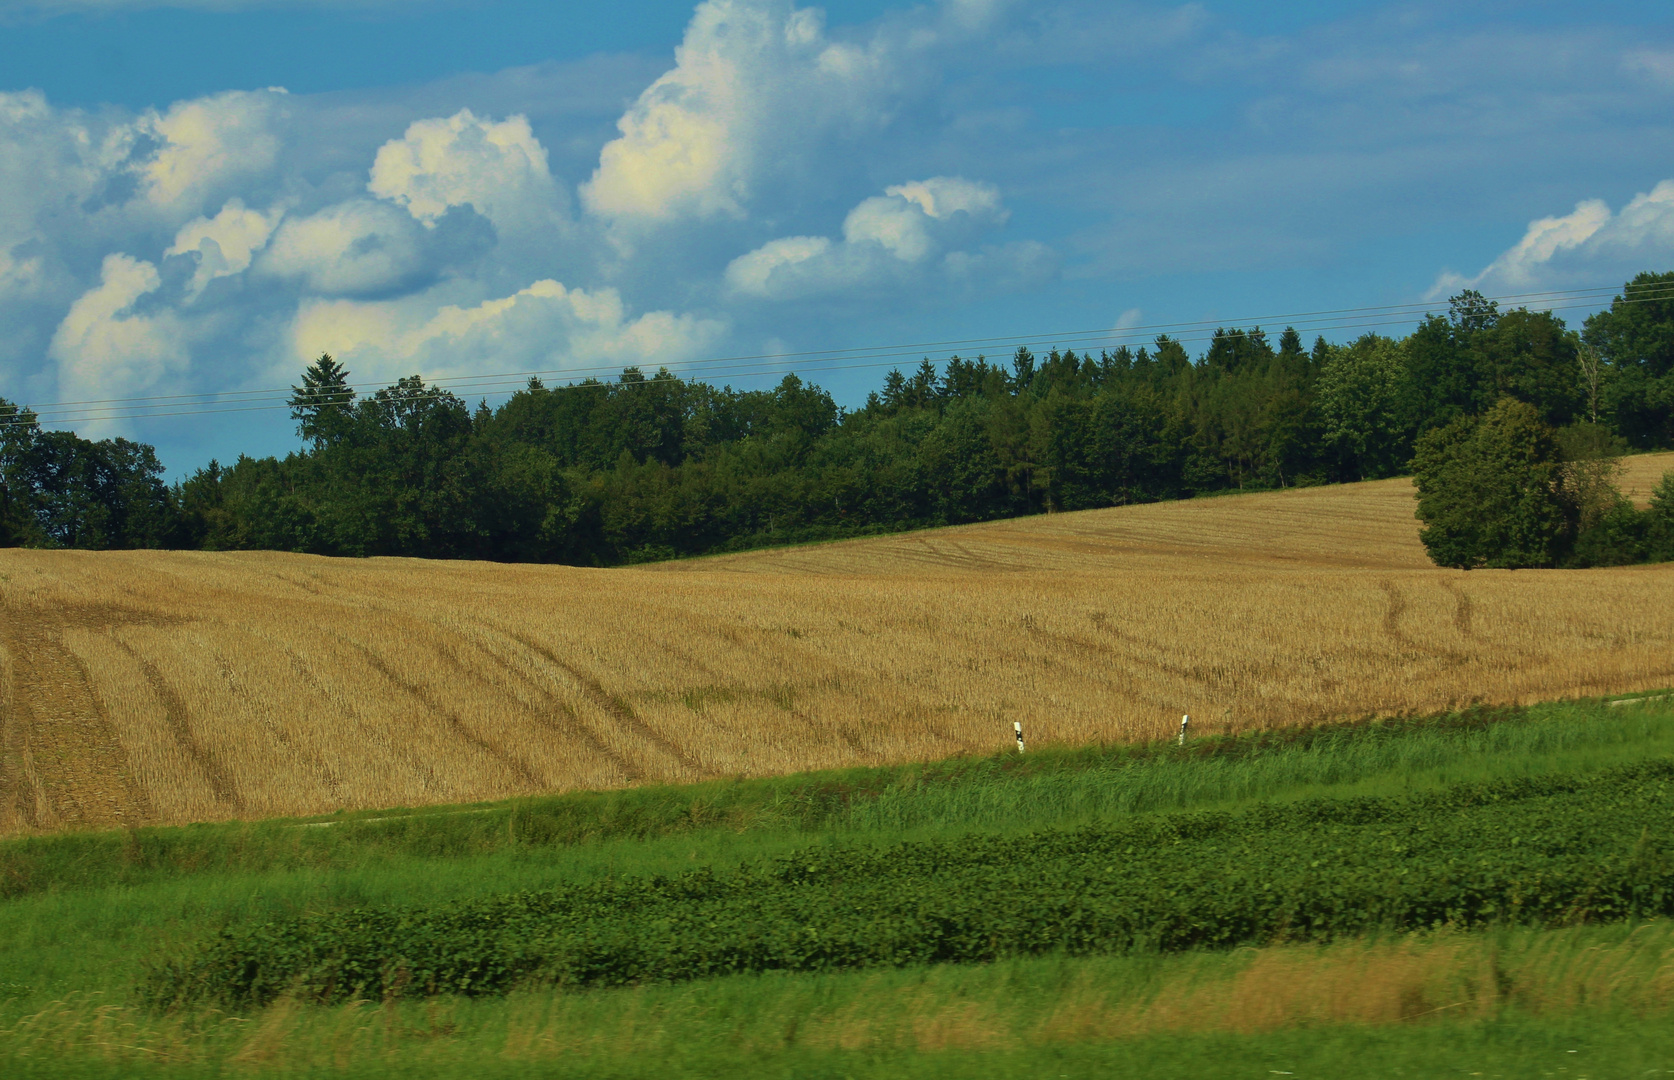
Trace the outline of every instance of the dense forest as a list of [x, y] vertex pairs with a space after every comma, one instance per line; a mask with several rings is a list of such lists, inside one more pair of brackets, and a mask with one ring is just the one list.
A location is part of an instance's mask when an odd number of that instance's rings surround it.
[[1135, 351], [1016, 353], [1004, 363], [956, 358], [891, 373], [859, 409], [841, 410], [826, 392], [789, 374], [772, 390], [740, 391], [629, 367], [616, 381], [547, 386], [536, 380], [493, 409], [412, 377], [365, 396], [351, 389], [351, 374], [327, 354], [306, 370], [290, 401], [304, 447], [286, 456], [212, 463], [171, 487], [152, 448], [122, 439], [95, 441], [41, 428], [27, 409], [0, 400], [0, 544], [93, 548], [275, 549], [339, 555], [404, 555], [609, 565], [791, 542], [1200, 495], [1378, 478], [1407, 473], [1422, 439], [1469, 425], [1509, 398], [1573, 458], [1674, 446], [1674, 273], [1640, 275], [1577, 333], [1548, 311], [1507, 310], [1469, 290], [1402, 339], [1368, 334], [1344, 346], [1256, 328], [1219, 330], [1198, 358], [1166, 335]]

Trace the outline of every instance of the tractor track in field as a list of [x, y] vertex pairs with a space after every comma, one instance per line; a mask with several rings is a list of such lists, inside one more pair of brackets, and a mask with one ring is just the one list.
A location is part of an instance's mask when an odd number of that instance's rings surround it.
[[154, 811], [97, 696], [87, 668], [64, 641], [65, 633], [77, 629], [105, 631], [117, 626], [158, 620], [117, 608], [89, 606], [48, 611], [13, 604], [0, 595], [0, 646], [6, 653], [5, 685], [0, 707], [0, 832], [145, 824]]
[[[626, 700], [609, 692], [601, 682], [577, 665], [563, 659], [553, 650], [543, 645], [530, 636], [502, 626], [493, 628], [561, 672], [577, 685], [590, 703], [613, 720], [623, 730], [638, 738], [686, 770], [695, 778], [706, 778], [712, 774], [701, 763], [663, 736], [637, 715]], [[629, 765], [618, 753], [616, 758], [633, 771], [635, 780], [645, 778], [645, 769]]]

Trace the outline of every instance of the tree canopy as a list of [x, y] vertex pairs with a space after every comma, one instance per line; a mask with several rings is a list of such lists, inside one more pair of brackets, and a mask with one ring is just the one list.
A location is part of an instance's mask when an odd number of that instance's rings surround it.
[[1463, 416], [1420, 437], [1412, 466], [1419, 497], [1417, 516], [1426, 524], [1420, 538], [1436, 564], [1465, 569], [1480, 567], [1514, 568], [1554, 566], [1564, 555], [1573, 529], [1557, 439], [1532, 404], [1506, 397], [1481, 417]]
[[[279, 549], [341, 555], [405, 555], [613, 564], [779, 543], [1245, 490], [1381, 478], [1405, 473], [1415, 457], [1480, 484], [1487, 474], [1447, 462], [1457, 447], [1504, 458], [1541, 430], [1568, 431], [1598, 408], [1598, 430], [1637, 448], [1674, 445], [1674, 300], [1674, 275], [1641, 275], [1578, 335], [1550, 312], [1507, 310], [1469, 291], [1400, 339], [1371, 333], [1342, 346], [1258, 327], [1217, 329], [1196, 358], [1166, 334], [1143, 347], [1088, 352], [1020, 347], [1004, 362], [956, 357], [889, 372], [860, 408], [841, 410], [827, 392], [790, 374], [770, 389], [738, 390], [629, 366], [616, 378], [549, 386], [535, 379], [495, 407], [470, 403], [414, 375], [366, 394], [329, 353], [307, 367], [288, 399], [303, 445], [288, 455], [211, 463], [169, 488], [150, 448], [119, 439], [94, 442], [40, 428], [18, 407], [0, 432], [0, 542], [89, 547], [158, 546]], [[1506, 495], [1532, 517], [1503, 536], [1517, 559], [1554, 560], [1546, 518]], [[1430, 531], [1463, 552], [1480, 550], [1440, 509]], [[1456, 564], [1491, 565], [1494, 555], [1456, 554]]]

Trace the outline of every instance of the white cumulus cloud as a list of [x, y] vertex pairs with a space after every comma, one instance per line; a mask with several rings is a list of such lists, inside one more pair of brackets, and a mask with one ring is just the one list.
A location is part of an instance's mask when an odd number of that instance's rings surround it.
[[552, 279], [542, 279], [511, 295], [469, 304], [440, 304], [429, 294], [378, 302], [314, 300], [303, 304], [291, 328], [291, 362], [301, 364], [327, 350], [351, 366], [359, 377], [393, 379], [416, 372], [433, 377], [483, 370], [504, 371], [603, 365], [653, 365], [691, 358], [710, 348], [726, 329], [722, 321], [658, 310], [633, 317], [615, 289], [571, 289]]
[[732, 261], [726, 272], [726, 279], [732, 290], [749, 295], [767, 296], [771, 290], [770, 284], [776, 272], [784, 268], [788, 275], [794, 267], [826, 257], [832, 247], [832, 241], [828, 237], [814, 236], [794, 236], [774, 240], [751, 252]]
[[501, 227], [530, 224], [562, 212], [564, 196], [550, 173], [546, 151], [532, 133], [528, 120], [520, 114], [499, 122], [478, 118], [467, 108], [447, 118], [429, 118], [411, 123], [402, 138], [387, 142], [379, 149], [372, 167], [368, 191], [405, 207], [415, 219], [431, 227], [452, 207], [469, 206]]
[[[116, 137], [118, 147], [136, 155], [135, 169], [141, 178], [143, 193], [152, 204], [168, 207], [179, 205], [194, 206], [206, 194], [231, 181], [268, 172], [277, 159], [282, 142], [276, 129], [286, 92], [277, 88], [255, 92], [234, 91], [177, 103], [162, 112], [150, 111]], [[144, 152], [147, 143], [156, 143], [150, 153]]]
[[936, 33], [922, 28], [909, 33], [890, 23], [866, 43], [840, 42], [827, 36], [822, 10], [796, 7], [788, 0], [708, 0], [698, 6], [676, 55], [676, 66], [647, 88], [617, 124], [621, 135], [603, 148], [596, 171], [581, 192], [588, 209], [611, 220], [665, 221], [679, 217], [743, 216], [762, 174], [798, 156], [799, 149], [836, 131], [874, 129], [888, 122], [887, 97], [902, 78], [901, 54], [934, 44]]
[[1008, 215], [1002, 206], [997, 187], [956, 177], [936, 177], [887, 188], [884, 196], [868, 198], [852, 210], [843, 224], [847, 243], [875, 242], [900, 260], [915, 262], [928, 257], [956, 224], [979, 228], [1004, 223]]
[[315, 295], [340, 296], [383, 292], [410, 281], [423, 271], [425, 262], [417, 225], [408, 214], [384, 201], [355, 200], [330, 206], [309, 217], [287, 219], [278, 230], [257, 268], [264, 274], [299, 281], [306, 291]]
[[[62, 267], [54, 249], [61, 233], [74, 237], [89, 230], [88, 213], [82, 208], [109, 179], [101, 146], [106, 131], [81, 113], [60, 113], [37, 90], [0, 94], [0, 256], [8, 267], [0, 297], [41, 290], [50, 281], [59, 285], [59, 299], [65, 306], [89, 284], [61, 281]], [[5, 345], [0, 342], [0, 359], [5, 357]]]
[[100, 284], [74, 301], [51, 341], [51, 354], [59, 362], [59, 389], [69, 398], [112, 398], [154, 387], [169, 376], [183, 372], [188, 364], [188, 332], [176, 315], [166, 309], [153, 313], [136, 312], [136, 303], [159, 289], [162, 279], [153, 263], [114, 253], [103, 260]]
[[195, 299], [213, 279], [241, 273], [250, 266], [254, 254], [266, 244], [280, 217], [278, 210], [266, 214], [247, 208], [241, 200], [235, 198], [228, 201], [214, 218], [200, 217], [190, 222], [179, 230], [172, 245], [165, 252], [165, 256], [196, 255], [197, 264], [187, 290], [188, 298]]
[[1051, 271], [1051, 254], [1038, 244], [1022, 244], [968, 251], [963, 247], [1006, 221], [1008, 215], [995, 186], [958, 177], [937, 177], [886, 188], [884, 195], [865, 199], [847, 214], [840, 242], [819, 235], [778, 238], [732, 261], [726, 272], [727, 285], [737, 295], [784, 300], [885, 285], [929, 282], [934, 279], [974, 284], [989, 276], [1032, 276]]
[[1429, 292], [1432, 297], [1444, 296], [1461, 288], [1534, 289], [1568, 284], [1582, 276], [1599, 277], [1652, 269], [1674, 257], [1674, 180], [1663, 180], [1649, 192], [1638, 194], [1615, 214], [1602, 199], [1580, 201], [1568, 215], [1541, 218], [1530, 223], [1522, 239], [1476, 275], [1469, 277], [1451, 272], [1442, 274]]

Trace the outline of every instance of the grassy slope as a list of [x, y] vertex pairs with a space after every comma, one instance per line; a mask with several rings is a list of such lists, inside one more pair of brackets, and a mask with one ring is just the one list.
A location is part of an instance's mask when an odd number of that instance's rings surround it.
[[[1599, 703], [1554, 704], [1493, 716], [1484, 714], [1228, 740], [1179, 752], [1165, 747], [1097, 749], [958, 761], [934, 765], [518, 801], [464, 813], [360, 815], [315, 828], [297, 823], [233, 824], [48, 838], [0, 844], [0, 868], [11, 894], [0, 915], [0, 1054], [42, 1049], [42, 1020], [19, 1024], [64, 1000], [55, 1040], [87, 1051], [101, 1022], [139, 1024], [126, 1035], [99, 1036], [109, 1047], [160, 1038], [158, 1023], [130, 1010], [128, 996], [144, 959], [173, 951], [213, 926], [357, 904], [427, 902], [619, 873], [657, 872], [759, 857], [835, 834], [859, 842], [1072, 824], [1154, 809], [1219, 806], [1320, 794], [1385, 794], [1459, 781], [1554, 771], [1582, 771], [1674, 753], [1674, 708], [1666, 701], [1614, 709]], [[810, 1074], [830, 1053], [729, 1030], [706, 1012], [687, 1010], [685, 1026], [665, 1019], [660, 1030], [685, 1033], [677, 1042], [697, 1074], [746, 1045], [764, 1047], [762, 1065]], [[426, 1038], [423, 1010], [400, 1022], [399, 1056], [420, 1064], [433, 1043], [438, 1066], [462, 1067], [489, 1046], [505, 1046], [516, 1000], [506, 1005], [471, 1004], [452, 1035]], [[732, 992], [737, 1021], [796, 1024], [798, 1013], [762, 1012], [786, 987], [746, 978]], [[364, 1026], [352, 1013], [315, 1009], [287, 1041], [317, 1050]], [[572, 1020], [612, 1028], [647, 1003], [638, 991], [588, 998], [600, 1016]], [[249, 1044], [248, 1024], [217, 1042], [198, 1019], [179, 1043], [213, 1059]], [[828, 976], [802, 984], [812, 1003], [861, 991], [868, 976]], [[1003, 991], [1004, 971], [981, 970], [959, 974], [966, 996]], [[1087, 976], [1089, 961], [1041, 961], [1048, 982]], [[912, 1075], [908, 1050], [896, 1048], [879, 1060], [889, 1075]], [[1074, 1056], [1103, 1053], [1071, 1038], [1044, 1041]], [[1117, 966], [1099, 976], [1115, 984], [1133, 983], [1134, 971]], [[607, 1048], [603, 1058], [630, 1068], [636, 1056]], [[1163, 1041], [1158, 1064], [1184, 1045]]]

